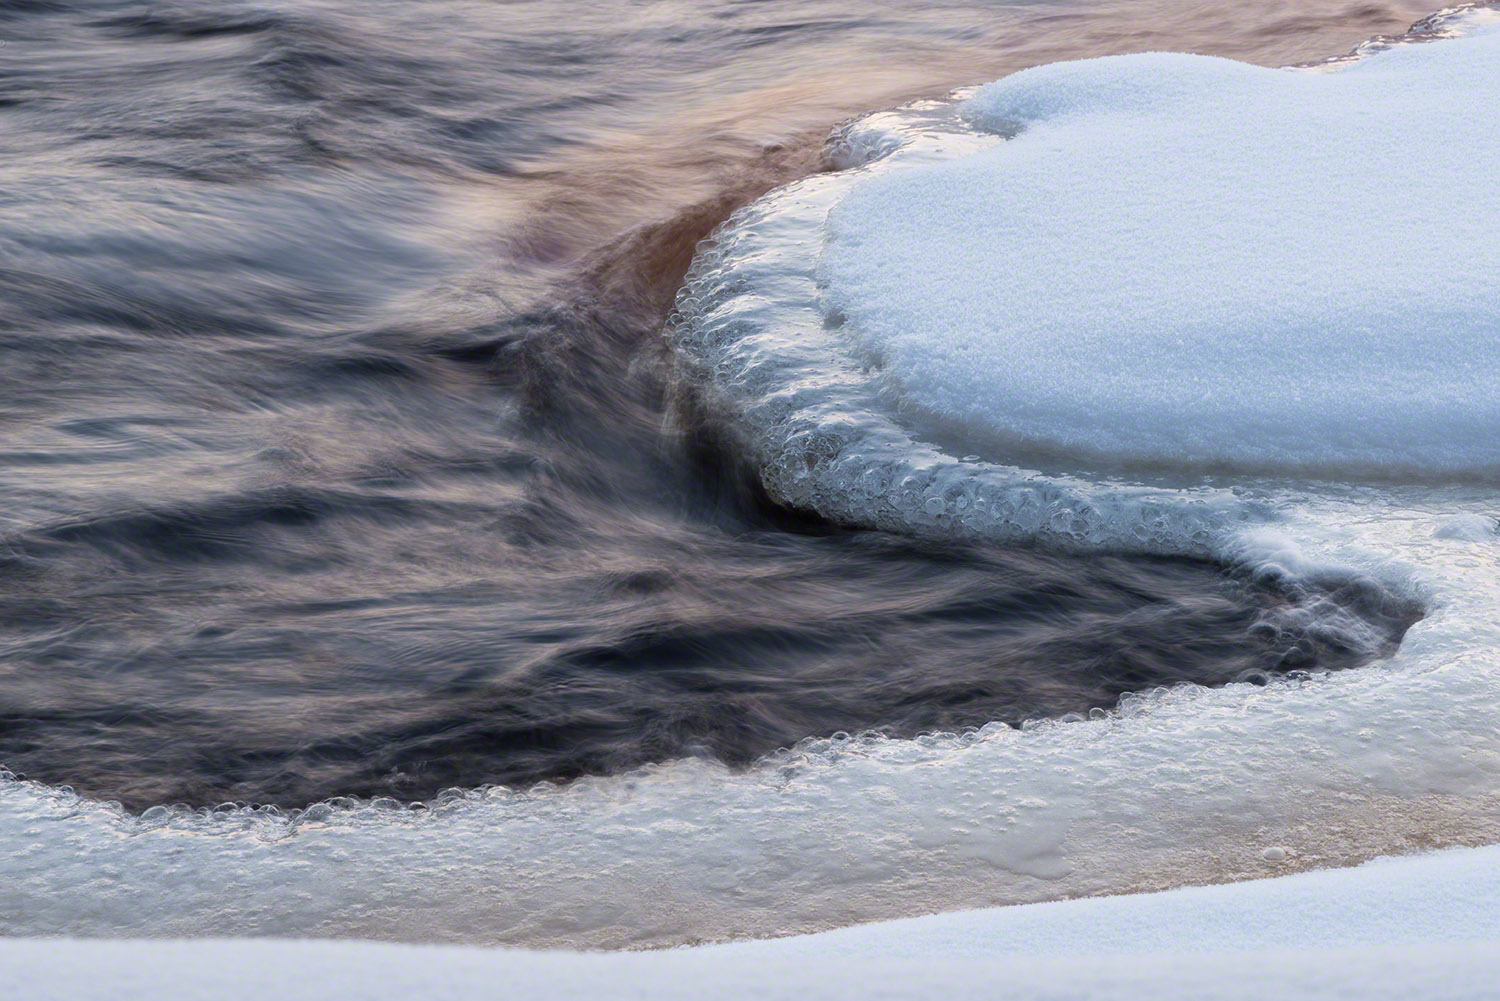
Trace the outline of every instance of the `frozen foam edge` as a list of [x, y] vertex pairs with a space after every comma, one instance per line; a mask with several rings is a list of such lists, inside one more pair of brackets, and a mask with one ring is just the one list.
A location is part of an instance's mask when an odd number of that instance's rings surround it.
[[[752, 459], [765, 486], [778, 500], [844, 523], [889, 530], [946, 536], [969, 535], [1005, 541], [1039, 541], [1063, 548], [1119, 548], [1174, 553], [1212, 554], [1237, 525], [1270, 516], [1255, 488], [1235, 490], [1200, 484], [1183, 487], [1088, 479], [956, 455], [914, 426], [876, 367], [839, 336], [840, 316], [823, 312], [813, 248], [822, 244], [822, 220], [868, 166], [815, 176], [781, 189], [735, 215], [691, 269], [671, 327], [676, 358], [698, 408], [721, 420], [743, 454]], [[872, 164], [921, 162], [956, 146], [976, 149], [993, 141], [990, 137], [950, 130], [951, 120], [929, 112], [898, 146]]]
[[1495, 481], [1500, 471], [1500, 343], [1492, 335], [1500, 316], [1490, 277], [1500, 266], [1500, 187], [1471, 181], [1475, 164], [1500, 161], [1500, 111], [1488, 98], [1500, 83], [1500, 34], [1468, 9], [1430, 20], [1418, 38], [1471, 32], [1456, 42], [1364, 47], [1365, 57], [1328, 74], [1265, 69], [1208, 57], [1152, 54], [1037, 67], [983, 88], [963, 103], [880, 114], [837, 133], [833, 159], [854, 166], [782, 189], [737, 215], [693, 266], [671, 330], [678, 357], [701, 402], [725, 418], [775, 497], [842, 522], [922, 533], [1033, 541], [1069, 548], [1224, 554], [1246, 523], [1271, 520], [1294, 479], [1306, 483]]
[[1481, 506], [1456, 524], [1451, 506], [1372, 511], [1355, 496], [1309, 521], [1329, 537], [1323, 551], [1300, 546], [1295, 522], [1254, 538], [1256, 557], [1268, 573], [1293, 573], [1322, 561], [1421, 582], [1429, 611], [1390, 661], [1354, 671], [1211, 689], [1185, 687], [1142, 693], [1093, 718], [898, 740], [847, 734], [805, 742], [741, 773], [696, 759], [555, 787], [455, 791], [416, 811], [388, 802], [326, 804], [305, 812], [155, 810], [137, 818], [56, 788], [0, 779], [0, 934], [353, 936], [403, 940], [584, 947], [635, 947], [805, 932], [919, 913], [1261, 877], [1448, 845], [1500, 843], [1500, 574], [1500, 536], [1478, 534]]

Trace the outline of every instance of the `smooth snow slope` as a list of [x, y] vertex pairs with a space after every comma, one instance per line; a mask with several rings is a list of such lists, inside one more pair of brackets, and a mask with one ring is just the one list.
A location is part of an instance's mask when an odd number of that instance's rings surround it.
[[13, 996], [31, 1001], [195, 1001], [230, 997], [361, 998], [370, 1001], [440, 1001], [498, 996], [556, 999], [693, 998], [804, 1000], [811, 997], [1098, 999], [1378, 999], [1472, 1001], [1500, 994], [1500, 847], [1377, 861], [1357, 869], [1311, 873], [1249, 883], [960, 913], [877, 924], [803, 937], [648, 953], [602, 954], [271, 941], [143, 942], [0, 939], [0, 965]]
[[973, 438], [1004, 444], [1006, 455], [1073, 456], [1118, 467], [1409, 477], [1500, 473], [1500, 183], [1500, 32], [1490, 30], [1438, 45], [1407, 45], [1326, 73], [1289, 72], [1204, 56], [1158, 53], [1039, 66], [983, 87], [960, 111], [979, 127], [1016, 138], [965, 157], [880, 175], [852, 191], [830, 215], [822, 273], [828, 303], [881, 365], [905, 404], [962, 424]]

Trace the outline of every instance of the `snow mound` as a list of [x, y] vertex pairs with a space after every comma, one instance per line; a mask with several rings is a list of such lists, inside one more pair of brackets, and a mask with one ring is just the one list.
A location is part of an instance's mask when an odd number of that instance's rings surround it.
[[737, 215], [693, 266], [670, 331], [695, 400], [725, 417], [777, 498], [843, 522], [895, 530], [1233, 558], [1244, 524], [1275, 520], [1290, 478], [1306, 484], [1493, 485], [1500, 476], [1500, 312], [1492, 277], [1500, 263], [1500, 190], [1483, 172], [1500, 159], [1500, 31], [1480, 12], [1434, 19], [1432, 33], [1467, 32], [1432, 44], [1384, 44], [1317, 70], [1261, 68], [1217, 58], [1156, 53], [1036, 67], [982, 88], [960, 104], [924, 104], [871, 116], [840, 131], [832, 153], [841, 170], [780, 189]]
[[1500, 269], [1500, 187], [1483, 176], [1500, 158], [1500, 31], [1486, 31], [1440, 44], [1402, 46], [1327, 74], [1276, 70], [1190, 54], [1150, 54], [1041, 66], [984, 87], [961, 110], [972, 123], [1016, 138], [965, 157], [875, 177], [853, 190], [830, 215], [823, 269], [827, 298], [907, 403], [1028, 457], [1112, 464], [1347, 476], [1417, 477], [1459, 473], [1493, 477], [1500, 468], [1500, 304], [1492, 278]]

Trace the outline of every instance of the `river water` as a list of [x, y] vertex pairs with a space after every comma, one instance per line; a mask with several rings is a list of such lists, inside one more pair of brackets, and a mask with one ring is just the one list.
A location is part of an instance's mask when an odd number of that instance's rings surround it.
[[[1390, 652], [1419, 611], [1349, 580], [1290, 590], [1188, 559], [1077, 555], [860, 531], [773, 503], [729, 436], [680, 408], [661, 328], [697, 244], [734, 209], [776, 185], [829, 167], [823, 141], [842, 119], [1048, 61], [1152, 49], [1194, 50], [1274, 65], [1324, 58], [1427, 13], [1422, 3], [888, 2], [702, 0], [698, 2], [76, 2], [48, 0], [0, 10], [0, 206], [0, 766], [139, 811], [158, 804], [270, 803], [295, 808], [336, 795], [425, 800], [446, 787], [522, 786], [697, 755], [738, 767], [805, 738], [872, 729], [898, 737], [1108, 709], [1125, 692], [1357, 665]], [[1305, 630], [1306, 606], [1332, 598], [1376, 625], [1377, 642]]]

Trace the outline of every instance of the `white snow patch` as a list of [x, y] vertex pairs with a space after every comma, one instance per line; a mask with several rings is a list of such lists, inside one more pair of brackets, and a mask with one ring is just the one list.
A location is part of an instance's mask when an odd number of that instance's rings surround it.
[[971, 155], [876, 176], [851, 191], [831, 213], [822, 270], [829, 305], [849, 318], [848, 330], [876, 358], [904, 403], [963, 426], [971, 438], [1005, 444], [1004, 451], [1126, 466], [1384, 476], [1493, 475], [1500, 470], [1500, 187], [1488, 175], [1500, 159], [1500, 30], [1441, 43], [1400, 46], [1328, 74], [1276, 70], [1210, 57], [1156, 53], [1041, 66], [987, 85], [961, 108], [965, 118], [1017, 137]]
[[1487, 180], [1486, 165], [1500, 164], [1500, 28], [1474, 12], [1435, 20], [1432, 33], [1469, 31], [1441, 41], [1378, 47], [1319, 72], [1268, 69], [1207, 57], [1156, 53], [1036, 67], [982, 88], [964, 103], [880, 114], [840, 131], [840, 148], [881, 148], [880, 158], [788, 186], [741, 212], [693, 267], [672, 332], [686, 376], [707, 385], [776, 496], [839, 520], [880, 528], [1029, 540], [1070, 547], [1223, 554], [1246, 523], [1273, 519], [1287, 496], [1287, 476], [1311, 483], [1492, 483], [1500, 473], [1500, 307], [1492, 277], [1500, 266], [1500, 186]]

